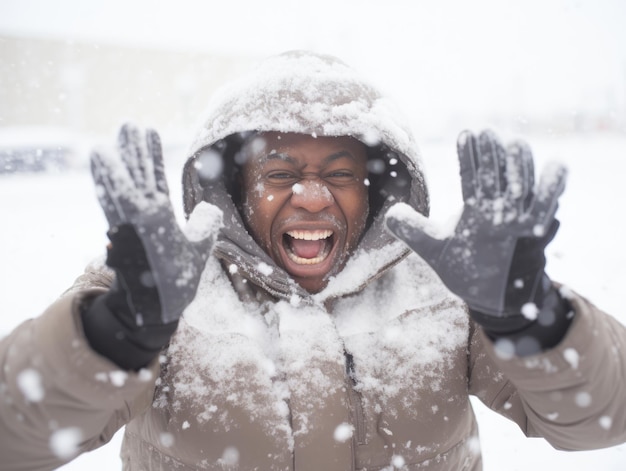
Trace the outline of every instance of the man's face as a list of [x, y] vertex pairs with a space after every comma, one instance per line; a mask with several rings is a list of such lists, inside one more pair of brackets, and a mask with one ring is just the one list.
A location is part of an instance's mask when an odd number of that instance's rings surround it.
[[337, 273], [344, 265], [350, 253], [354, 250], [365, 227], [369, 207], [366, 180], [366, 150], [363, 144], [350, 137], [315, 137], [301, 134], [268, 132], [257, 135], [242, 147], [241, 155], [245, 160], [243, 167], [243, 185], [244, 219], [255, 240], [269, 254], [276, 264], [284, 269], [307, 291], [315, 293], [324, 289], [330, 275]]

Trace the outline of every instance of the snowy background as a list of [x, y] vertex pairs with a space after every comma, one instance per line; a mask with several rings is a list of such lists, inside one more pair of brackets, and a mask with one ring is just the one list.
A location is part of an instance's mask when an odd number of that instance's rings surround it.
[[[414, 124], [423, 155], [432, 195], [432, 217], [444, 222], [461, 202], [454, 138], [462, 128], [478, 129], [492, 127], [505, 138], [522, 137], [531, 142], [538, 164], [557, 158], [570, 166], [570, 179], [559, 210], [561, 230], [548, 249], [548, 274], [582, 293], [626, 324], [626, 316], [619, 294], [626, 284], [626, 264], [623, 184], [626, 174], [626, 6], [618, 0], [500, 2], [485, 0], [470, 2], [439, 1], [407, 2], [389, 0], [383, 3], [366, 1], [318, 1], [308, 4], [276, 0], [260, 2], [233, 1], [218, 8], [190, 0], [166, 1], [49, 2], [0, 0], [0, 39], [2, 34], [136, 44], [162, 48], [193, 48], [236, 55], [246, 54], [263, 56], [295, 48], [308, 48], [337, 55], [369, 76], [399, 101]], [[39, 174], [0, 175], [0, 284], [2, 288], [0, 338], [25, 318], [37, 315], [68, 286], [92, 258], [104, 253], [106, 226], [84, 160], [70, 171]], [[486, 471], [539, 469], [626, 470], [626, 445], [598, 451], [569, 453], [557, 452], [541, 440], [524, 438], [516, 426], [476, 404]], [[119, 433], [110, 444], [63, 467], [64, 471], [119, 469]], [[176, 210], [181, 210], [180, 171], [185, 152], [178, 141], [170, 146], [166, 162]], [[585, 126], [571, 127], [572, 116], [580, 117]], [[126, 117], [111, 116], [112, 123]]]

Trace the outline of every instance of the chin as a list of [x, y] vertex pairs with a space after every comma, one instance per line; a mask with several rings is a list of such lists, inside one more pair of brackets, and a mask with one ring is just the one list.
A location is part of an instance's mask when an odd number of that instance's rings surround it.
[[322, 291], [326, 287], [328, 283], [327, 277], [322, 280], [317, 279], [301, 278], [295, 278], [295, 281], [304, 289], [311, 294], [316, 294]]

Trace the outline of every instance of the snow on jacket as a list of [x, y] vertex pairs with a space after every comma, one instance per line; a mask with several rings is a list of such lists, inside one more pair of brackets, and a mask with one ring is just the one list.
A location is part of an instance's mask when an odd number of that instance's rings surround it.
[[[528, 358], [502, 358], [467, 315], [465, 305], [447, 291], [424, 262], [383, 231], [380, 215], [395, 201], [405, 201], [427, 214], [428, 199], [415, 142], [393, 106], [340, 62], [328, 57], [296, 52], [269, 59], [252, 74], [215, 97], [184, 169], [184, 201], [187, 214], [203, 199], [217, 205], [224, 211], [224, 226], [202, 278], [196, 299], [187, 309], [167, 350], [148, 368], [137, 373], [121, 371], [88, 348], [80, 323], [80, 303], [110, 287], [113, 274], [100, 264], [89, 267], [68, 292], [38, 318], [24, 323], [0, 344], [2, 407], [0, 411], [0, 468], [10, 470], [42, 470], [54, 468], [79, 453], [100, 446], [126, 423], [122, 455], [125, 470], [379, 470], [386, 469], [481, 470], [481, 459], [477, 428], [468, 395], [476, 395], [489, 407], [515, 421], [528, 436], [543, 436], [558, 449], [575, 450], [607, 446], [626, 441], [626, 414], [621, 399], [626, 396], [626, 328], [572, 292], [571, 301], [577, 316], [563, 341], [553, 350]], [[375, 214], [354, 256], [321, 293], [310, 295], [293, 282], [247, 234], [233, 200], [238, 145], [248, 132], [266, 130], [357, 137], [372, 147], [370, 158], [382, 172], [371, 175], [371, 202]], [[215, 183], [202, 174], [201, 157], [211, 149], [224, 157], [224, 178]]]

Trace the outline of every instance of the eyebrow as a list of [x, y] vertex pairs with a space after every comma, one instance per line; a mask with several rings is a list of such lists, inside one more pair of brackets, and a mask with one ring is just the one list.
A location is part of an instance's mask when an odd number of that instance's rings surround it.
[[344, 157], [347, 157], [351, 159], [356, 161], [357, 160], [353, 154], [346, 150], [342, 150], [337, 152], [326, 157], [324, 160], [325, 163], [329, 163]]
[[[297, 164], [297, 160], [288, 154], [284, 153], [273, 152], [264, 156], [260, 161], [282, 160], [293, 164]], [[335, 153], [329, 155], [322, 159], [323, 164], [327, 164], [340, 159], [344, 157], [347, 157], [355, 161], [357, 160], [353, 154], [346, 150], [342, 150]]]
[[258, 161], [263, 162], [274, 160], [280, 160], [285, 161], [291, 163], [296, 163], [295, 159], [288, 154], [284, 153], [272, 152], [272, 153], [265, 155]]

